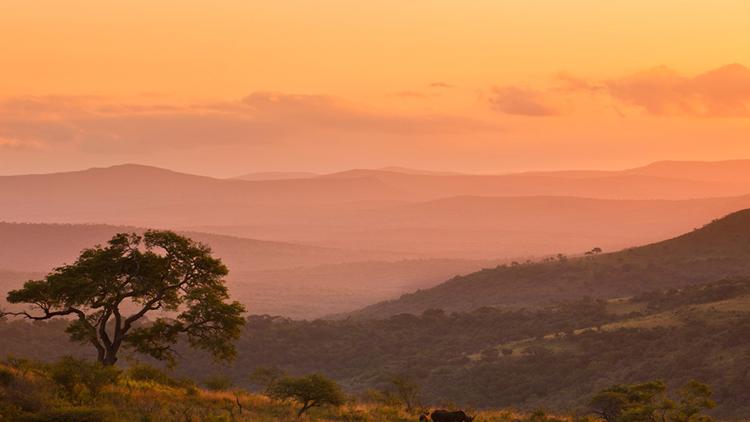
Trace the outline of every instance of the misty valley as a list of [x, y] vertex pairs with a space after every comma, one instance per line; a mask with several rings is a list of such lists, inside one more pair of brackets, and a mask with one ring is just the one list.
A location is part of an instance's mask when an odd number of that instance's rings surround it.
[[0, 324], [0, 416], [10, 421], [242, 421], [246, 420], [479, 421], [658, 421], [739, 420], [750, 417], [750, 196], [750, 161], [664, 162], [627, 170], [606, 172], [549, 172], [491, 175], [416, 172], [408, 169], [360, 170], [335, 174], [260, 174], [222, 180], [133, 165], [43, 175], [0, 177], [0, 290], [4, 299]]

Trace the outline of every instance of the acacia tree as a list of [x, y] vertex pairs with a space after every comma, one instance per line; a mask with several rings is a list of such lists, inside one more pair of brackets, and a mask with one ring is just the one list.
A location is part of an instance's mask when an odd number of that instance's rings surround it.
[[647, 383], [628, 385], [615, 385], [596, 394], [592, 399], [590, 404], [593, 412], [608, 422], [711, 422], [712, 418], [700, 412], [714, 407], [715, 403], [711, 398], [712, 393], [708, 386], [696, 381], [690, 381], [678, 391], [678, 400], [669, 399], [666, 385], [660, 381], [652, 381]]
[[[419, 400], [420, 386], [413, 378], [403, 374], [393, 376], [390, 380], [390, 384], [394, 389], [396, 395], [403, 404], [408, 412], [411, 412], [417, 404]], [[498, 355], [496, 351], [494, 355]]]
[[345, 400], [344, 394], [339, 386], [333, 381], [319, 374], [313, 374], [301, 377], [283, 377], [274, 383], [270, 388], [269, 395], [276, 399], [284, 400], [291, 399], [299, 402], [301, 406], [297, 413], [298, 417], [302, 416], [305, 412], [314, 407], [319, 407], [324, 405], [339, 406], [343, 404]]
[[[118, 353], [124, 346], [174, 365], [174, 346], [183, 335], [191, 346], [208, 351], [217, 359], [228, 360], [236, 353], [232, 340], [238, 338], [245, 321], [242, 315], [244, 307], [237, 302], [230, 302], [224, 278], [228, 273], [227, 267], [218, 259], [213, 257], [209, 247], [170, 231], [151, 231], [140, 234], [117, 233], [106, 245], [85, 249], [75, 263], [57, 268], [41, 280], [27, 281], [22, 288], [8, 293], [7, 299], [10, 303], [31, 305], [30, 311], [5, 313], [34, 320], [46, 320], [58, 317], [69, 317], [71, 321], [66, 330], [74, 341], [90, 344], [96, 349], [98, 362], [110, 366], [116, 363]], [[145, 316], [160, 311], [160, 316], [149, 322]]]

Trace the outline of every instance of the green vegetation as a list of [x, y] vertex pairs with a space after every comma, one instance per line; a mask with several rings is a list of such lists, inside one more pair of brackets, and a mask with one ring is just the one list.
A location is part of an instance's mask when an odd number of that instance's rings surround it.
[[328, 405], [335, 406], [341, 406], [345, 401], [344, 395], [339, 386], [333, 381], [320, 374], [313, 374], [301, 377], [295, 377], [285, 376], [275, 382], [270, 389], [270, 397], [281, 400], [293, 400], [298, 402], [301, 406], [296, 414], [300, 416], [312, 408]]
[[92, 363], [88, 361], [71, 357], [64, 357], [59, 362], [48, 367], [47, 372], [50, 378], [60, 389], [64, 394], [72, 403], [79, 404], [83, 401], [82, 397], [87, 397], [96, 398], [101, 392], [104, 387], [114, 382], [120, 375], [118, 370], [111, 366], [104, 366], [98, 363]]
[[[318, 374], [295, 377], [284, 376], [276, 381], [270, 394], [258, 394], [235, 388], [219, 391], [196, 388], [191, 381], [178, 381], [157, 369], [138, 364], [123, 372], [99, 363], [64, 358], [51, 364], [25, 361], [29, 371], [21, 372], [8, 362], [0, 363], [0, 420], [18, 422], [128, 422], [132, 421], [187, 422], [301, 421], [321, 421], [404, 422], [416, 420], [427, 408], [407, 409], [401, 404], [378, 403], [345, 395], [338, 383]], [[540, 410], [528, 413], [505, 410], [472, 411], [477, 421], [496, 422], [555, 422], [590, 421], [598, 415], [610, 422], [646, 422], [650, 421], [675, 422], [707, 422], [712, 419], [703, 412], [714, 405], [709, 387], [693, 381], [683, 386], [677, 393], [677, 400], [667, 397], [665, 384], [656, 381], [638, 385], [615, 385], [600, 392], [591, 398], [591, 407], [583, 414], [567, 416], [551, 416]], [[75, 374], [82, 371], [96, 374]]]
[[711, 399], [712, 393], [708, 386], [693, 380], [689, 382], [679, 389], [677, 399], [671, 399], [667, 394], [667, 387], [663, 382], [657, 381], [631, 385], [615, 385], [596, 394], [592, 399], [590, 404], [593, 412], [601, 417], [607, 422], [641, 422], [657, 421], [684, 422], [708, 422], [713, 419], [702, 412], [711, 409], [717, 404]]
[[[105, 365], [115, 365], [121, 347], [128, 347], [159, 360], [174, 362], [174, 346], [181, 335], [185, 335], [190, 345], [210, 352], [218, 359], [229, 359], [236, 353], [232, 343], [240, 334], [244, 320], [241, 315], [245, 308], [237, 302], [228, 303], [228, 292], [223, 280], [228, 271], [221, 261], [212, 257], [210, 248], [169, 231], [147, 231], [143, 236], [123, 233], [115, 235], [104, 248], [100, 246], [84, 250], [74, 264], [59, 267], [42, 280], [27, 281], [22, 288], [8, 293], [8, 302], [15, 304], [30, 304], [37, 313], [17, 312], [7, 314], [38, 321], [61, 317], [72, 317], [66, 329], [72, 340], [91, 345], [96, 349], [98, 361]], [[149, 324], [142, 324], [144, 317], [155, 311], [172, 312], [174, 317], [159, 317]], [[136, 308], [130, 315], [126, 314], [127, 305]]]
[[[424, 405], [471, 408], [519, 408], [527, 411], [542, 408], [559, 413], [570, 412], [587, 413], [590, 397], [610, 385], [662, 379], [673, 390], [695, 379], [713, 386], [718, 405], [710, 414], [723, 418], [746, 418], [750, 416], [750, 383], [746, 369], [750, 367], [749, 306], [737, 308], [736, 303], [750, 303], [750, 279], [730, 279], [683, 289], [660, 290], [629, 299], [607, 301], [587, 299], [543, 309], [511, 310], [484, 308], [470, 312], [449, 314], [434, 309], [417, 316], [404, 314], [381, 320], [296, 321], [266, 316], [250, 316], [238, 346], [237, 360], [229, 366], [214, 365], [208, 355], [183, 347], [179, 348], [182, 358], [174, 371], [176, 376], [204, 380], [216, 377], [230, 378], [232, 385], [270, 394], [275, 384], [287, 374], [321, 373], [345, 386], [349, 393], [376, 402], [380, 406], [419, 409]], [[0, 353], [48, 359], [68, 353], [95, 358], [87, 348], [66, 343], [63, 321], [36, 322], [32, 331], [24, 321], [0, 321], [0, 336], [11, 336], [19, 341], [0, 343]], [[171, 385], [160, 377], [136, 366], [127, 371], [129, 377]]]
[[[283, 378], [278, 382], [275, 398], [265, 394], [257, 394], [238, 389], [226, 391], [214, 391], [197, 388], [189, 381], [164, 380], [165, 373], [157, 376], [157, 380], [142, 379], [144, 375], [151, 377], [159, 371], [138, 365], [138, 369], [119, 372], [98, 363], [84, 363], [74, 360], [64, 359], [51, 364], [27, 361], [34, 369], [24, 374], [6, 363], [0, 363], [0, 421], [23, 422], [130, 422], [134, 421], [165, 422], [234, 422], [319, 421], [404, 422], [417, 420], [418, 414], [397, 406], [372, 403], [345, 396], [337, 384], [321, 375]], [[88, 368], [117, 375], [96, 386], [97, 394], [90, 394], [88, 380], [71, 377], [58, 378], [55, 374], [68, 372], [72, 361], [74, 366], [85, 364]], [[526, 422], [543, 422], [551, 419], [539, 419], [538, 415], [527, 415], [509, 411], [479, 411], [482, 421], [510, 422], [516, 420]]]

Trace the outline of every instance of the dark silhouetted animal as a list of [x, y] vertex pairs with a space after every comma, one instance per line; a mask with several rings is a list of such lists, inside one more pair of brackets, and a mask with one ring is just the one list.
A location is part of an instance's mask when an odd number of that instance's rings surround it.
[[472, 422], [475, 417], [466, 415], [466, 413], [462, 411], [456, 411], [436, 410], [431, 413], [430, 417], [433, 422]]

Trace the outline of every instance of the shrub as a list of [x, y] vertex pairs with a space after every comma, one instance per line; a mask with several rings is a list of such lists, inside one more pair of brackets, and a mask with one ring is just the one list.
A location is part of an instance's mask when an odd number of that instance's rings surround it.
[[49, 367], [49, 373], [52, 380], [61, 388], [68, 398], [74, 401], [80, 401], [85, 392], [92, 398], [96, 397], [106, 385], [115, 383], [121, 372], [114, 367], [101, 365], [101, 364], [71, 357], [65, 357]]
[[15, 377], [14, 373], [10, 370], [6, 368], [2, 367], [0, 367], [0, 386], [7, 386], [9, 385], [14, 381]]
[[185, 386], [185, 382], [173, 378], [168, 375], [158, 368], [145, 364], [135, 364], [128, 369], [127, 374], [130, 379], [137, 381], [146, 381], [168, 386], [173, 387]]
[[203, 381], [203, 385], [209, 390], [214, 391], [225, 391], [230, 389], [234, 386], [232, 380], [227, 377], [223, 376], [216, 376], [207, 379]]
[[16, 370], [22, 377], [26, 377], [29, 372], [35, 370], [39, 370], [42, 365], [38, 363], [25, 358], [20, 358], [12, 356], [8, 356], [5, 363], [10, 367]]
[[284, 372], [280, 369], [275, 367], [258, 367], [250, 374], [249, 378], [252, 383], [261, 387], [265, 393], [269, 393], [274, 384], [282, 377], [284, 376]]
[[322, 375], [318, 374], [313, 374], [301, 377], [284, 377], [274, 384], [271, 391], [271, 397], [282, 400], [292, 399], [297, 401], [302, 405], [298, 412], [298, 416], [300, 416], [312, 407], [317, 407], [325, 405], [339, 406], [343, 404], [345, 399], [344, 395], [338, 384]]
[[44, 412], [38, 414], [25, 416], [18, 419], [19, 422], [104, 422], [108, 419], [106, 413], [101, 409], [85, 407], [71, 407], [67, 408], [56, 409]]

